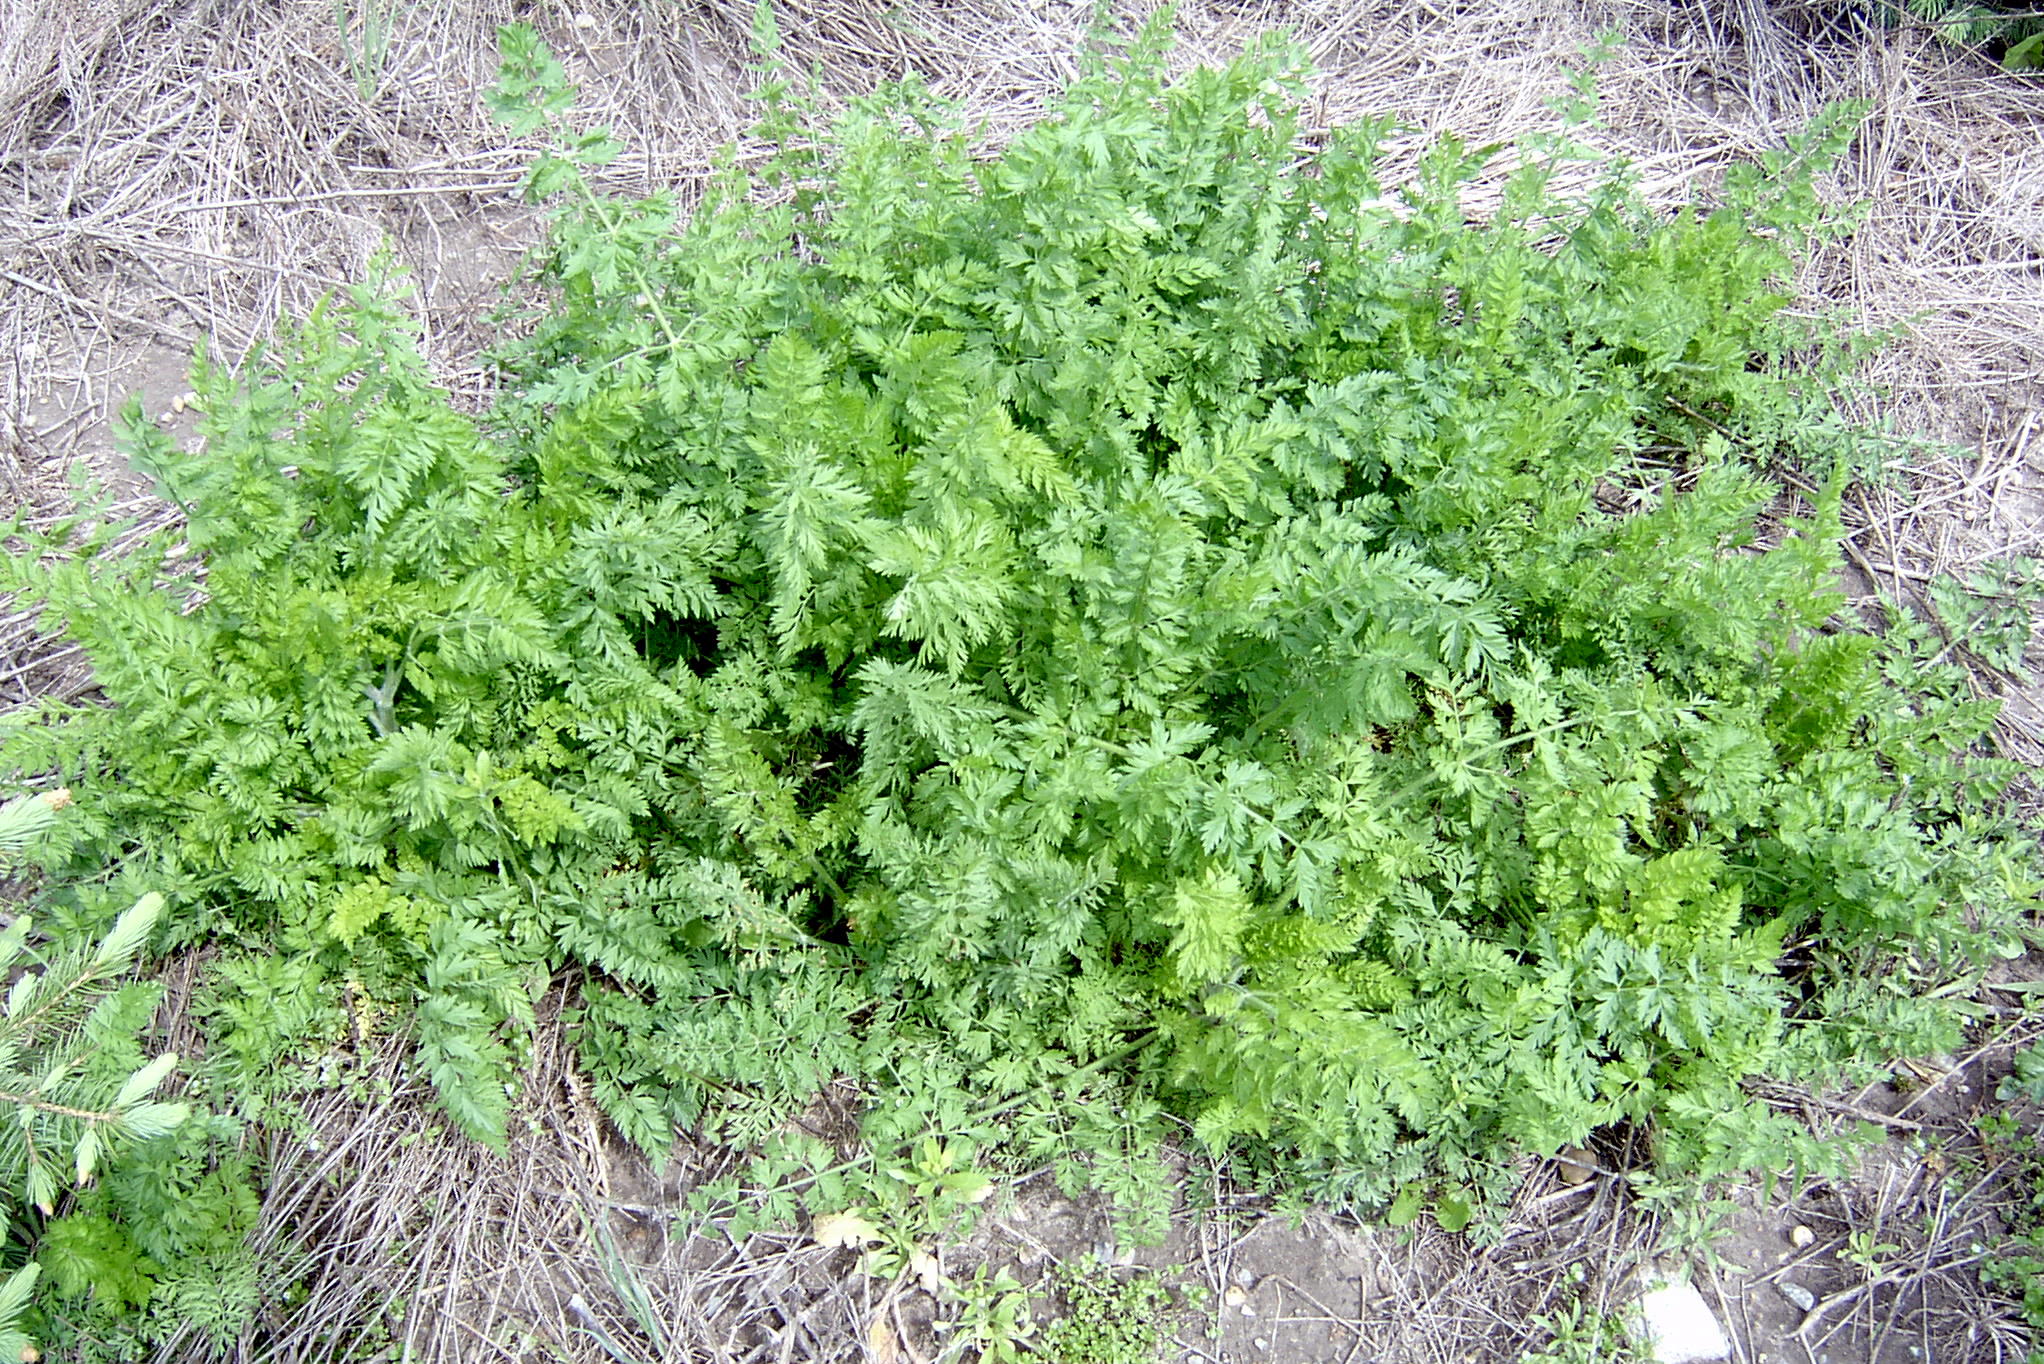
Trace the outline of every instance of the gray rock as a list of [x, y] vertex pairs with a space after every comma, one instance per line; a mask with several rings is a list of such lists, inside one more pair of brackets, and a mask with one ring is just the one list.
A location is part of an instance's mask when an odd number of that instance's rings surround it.
[[1646, 1357], [1656, 1364], [1704, 1364], [1729, 1358], [1730, 1344], [1712, 1310], [1695, 1287], [1686, 1281], [1669, 1280], [1654, 1283], [1640, 1299], [1641, 1341]]

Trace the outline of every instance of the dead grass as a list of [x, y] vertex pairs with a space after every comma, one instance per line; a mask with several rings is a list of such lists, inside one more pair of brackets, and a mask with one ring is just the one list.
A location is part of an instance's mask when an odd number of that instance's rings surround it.
[[[677, 1222], [688, 1189], [735, 1159], [730, 1153], [682, 1147], [664, 1179], [607, 1133], [575, 1074], [560, 1011], [567, 992], [558, 989], [544, 1001], [507, 1160], [451, 1131], [428, 1086], [412, 1074], [405, 1047], [385, 1041], [343, 1058], [326, 1086], [303, 1101], [303, 1120], [266, 1133], [268, 1179], [257, 1249], [277, 1284], [297, 1284], [290, 1296], [265, 1303], [230, 1357], [256, 1364], [307, 1364], [366, 1359], [457, 1360], [534, 1359], [636, 1364], [856, 1359], [872, 1321], [903, 1322], [928, 1342], [927, 1313], [903, 1312], [902, 1291], [850, 1271], [853, 1253], [821, 1249], [794, 1231], [735, 1240], [707, 1229], [684, 1235]], [[214, 1357], [194, 1335], [160, 1349], [160, 1360]]]
[[[499, 0], [0, 0], [0, 355], [0, 496], [47, 517], [68, 504], [59, 470], [76, 455], [108, 471], [103, 420], [153, 347], [208, 338], [232, 360], [273, 335], [275, 322], [355, 277], [386, 242], [415, 275], [430, 361], [448, 383], [481, 401], [486, 307], [540, 222], [512, 193], [527, 157], [486, 116], [497, 23], [535, 21], [583, 86], [583, 117], [612, 126], [628, 152], [604, 174], [616, 192], [688, 191], [743, 129], [748, 0], [601, 0], [527, 8]], [[1724, 166], [1774, 146], [1829, 99], [1870, 100], [1865, 132], [1828, 189], [1868, 205], [1862, 228], [1808, 265], [1797, 307], [1906, 331], [1871, 367], [1881, 393], [1862, 412], [1951, 447], [1902, 457], [1854, 511], [1854, 550], [1873, 587], [1911, 596], [1934, 574], [2037, 548], [2044, 510], [2039, 413], [2044, 356], [2044, 109], [2036, 90], [1913, 33], [1865, 34], [1832, 4], [1665, 0], [1191, 0], [1181, 7], [1181, 65], [1217, 59], [1274, 25], [1294, 28], [1321, 69], [1321, 122], [1392, 111], [1412, 126], [1394, 150], [1409, 159], [1436, 133], [1502, 141], [1546, 126], [1564, 62], [1604, 29], [1629, 36], [1604, 73], [1605, 148], [1638, 166], [1648, 198], [1667, 207], [1710, 192]], [[453, 1139], [400, 1061], [375, 1056], [344, 1086], [311, 1098], [305, 1134], [276, 1136], [265, 1251], [305, 1277], [309, 1297], [275, 1307], [236, 1357], [283, 1361], [352, 1357], [784, 1360], [921, 1357], [935, 1343], [904, 1301], [795, 1237], [730, 1242], [670, 1235], [673, 1202], [710, 1153], [658, 1184], [622, 1158], [577, 1087], [557, 1021], [545, 1026], [510, 1162]], [[1604, 1180], [1570, 1190], [1536, 1174], [1500, 1244], [1479, 1251], [1442, 1236], [1369, 1243], [1381, 1312], [1334, 1303], [1354, 1360], [1508, 1359], [1540, 1337], [1530, 1319], [1575, 1291], [1569, 1267], [1588, 1263], [1591, 1297], [1618, 1292], [1661, 1233]], [[1090, 7], [1072, 0], [805, 0], [780, 6], [787, 49], [836, 99], [913, 70], [965, 104], [995, 141], [1027, 123], [1072, 71]], [[1929, 1218], [1906, 1275], [1860, 1293], [1799, 1338], [1820, 1347], [1833, 1320], [1889, 1335], [1917, 1326], [1940, 1274], [1963, 1296], [1965, 1240], [1993, 1221], [1989, 1183], [1954, 1199], [1919, 1182], [1876, 1195]], [[90, 686], [79, 662], [19, 616], [0, 624], [0, 689], [19, 702]], [[1233, 1240], [1220, 1216], [1192, 1227], [1200, 1275], [1225, 1292]], [[2003, 734], [2017, 756], [2044, 761], [2039, 711], [2018, 697]], [[145, 526], [168, 514], [144, 497], [119, 508]]]

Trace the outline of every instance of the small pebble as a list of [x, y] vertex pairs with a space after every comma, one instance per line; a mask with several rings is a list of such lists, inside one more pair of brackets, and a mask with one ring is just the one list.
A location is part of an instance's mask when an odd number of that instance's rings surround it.
[[1813, 1244], [1815, 1239], [1814, 1233], [1809, 1227], [1799, 1224], [1792, 1227], [1788, 1233], [1788, 1239], [1791, 1245], [1798, 1249], [1806, 1248]]
[[1810, 1290], [1792, 1282], [1784, 1280], [1777, 1282], [1776, 1286], [1782, 1297], [1802, 1311], [1806, 1313], [1814, 1309], [1816, 1302], [1815, 1294]]
[[1227, 1306], [1233, 1308], [1242, 1307], [1248, 1300], [1248, 1291], [1239, 1285], [1230, 1285], [1224, 1295], [1224, 1301]]
[[1260, 1337], [1256, 1337], [1253, 1342], [1254, 1346], [1259, 1350], [1269, 1350], [1269, 1343], [1267, 1339]]
[[1595, 1172], [1596, 1158], [1585, 1149], [1577, 1146], [1565, 1146], [1556, 1154], [1557, 1172], [1562, 1183], [1569, 1186], [1578, 1186], [1588, 1181]]
[[181, 395], [176, 395], [171, 400], [171, 409], [173, 413], [182, 414], [186, 406], [185, 398]]
[[597, 22], [593, 15], [586, 12], [577, 13], [573, 21], [574, 27], [580, 30], [588, 30], [596, 27]]

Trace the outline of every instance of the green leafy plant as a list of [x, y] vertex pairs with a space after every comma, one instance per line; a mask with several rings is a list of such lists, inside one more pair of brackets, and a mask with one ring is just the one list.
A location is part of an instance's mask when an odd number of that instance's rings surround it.
[[334, 15], [336, 41], [359, 97], [366, 103], [373, 100], [383, 83], [387, 65], [392, 25], [398, 0], [362, 0], [359, 8], [348, 0], [335, 0]]
[[[79, 1359], [97, 1358], [101, 1338], [154, 1341], [183, 1330], [221, 1341], [236, 1331], [256, 1302], [255, 1265], [244, 1244], [254, 1224], [256, 1201], [245, 1155], [220, 1158], [214, 1147], [240, 1136], [238, 1126], [153, 1097], [179, 1064], [173, 1053], [144, 1060], [140, 1049], [161, 989], [144, 982], [121, 983], [165, 909], [162, 896], [146, 895], [122, 915], [100, 942], [74, 946], [41, 940], [29, 915], [18, 916], [0, 935], [0, 961], [11, 981], [0, 1010], [0, 1102], [10, 1114], [0, 1133], [0, 1211], [20, 1227], [33, 1258], [16, 1268], [0, 1293], [0, 1358], [29, 1358], [27, 1324], [44, 1345]], [[70, 793], [60, 789], [0, 805], [0, 857], [10, 862], [57, 828], [56, 813], [71, 806]]]
[[[970, 1279], [952, 1283], [950, 1292], [956, 1301], [956, 1314], [939, 1328], [948, 1339], [941, 1360], [963, 1359], [969, 1354], [979, 1364], [1018, 1364], [1035, 1353], [1028, 1346], [1037, 1326], [1031, 1312], [1031, 1295], [1006, 1267], [992, 1273], [982, 1264]], [[1052, 1352], [1049, 1358], [1065, 1358]]]
[[1578, 1301], [1564, 1305], [1553, 1312], [1536, 1315], [1531, 1323], [1551, 1337], [1542, 1348], [1521, 1355], [1519, 1364], [1625, 1364], [1638, 1358], [1636, 1334], [1622, 1318], [1597, 1311]]
[[[1656, 1218], [1658, 1239], [1664, 1247], [1713, 1264], [1718, 1263], [1716, 1248], [1733, 1228], [1741, 1209], [1731, 1190], [1717, 1182], [1679, 1176], [1665, 1178], [1651, 1171], [1639, 1171], [1629, 1178], [1630, 1191], [1642, 1209]], [[1766, 1163], [1756, 1157], [1748, 1160], [1749, 1165], [1771, 1171], [1786, 1163], [1801, 1171], [1832, 1173], [1839, 1167], [1821, 1151], [1798, 1149], [1781, 1153], [1789, 1159]]]
[[[1854, 134], [1850, 108], [1727, 179], [1723, 203], [1655, 216], [1620, 165], [1568, 196], [1557, 173], [1586, 155], [1563, 131], [1517, 149], [1437, 141], [1405, 182], [1383, 180], [1387, 120], [1303, 138], [1304, 59], [1280, 41], [1167, 85], [1160, 23], [1122, 54], [1097, 53], [1051, 116], [983, 159], [955, 112], [914, 82], [876, 92], [827, 127], [770, 61], [760, 90], [765, 161], [725, 168], [696, 207], [599, 195], [584, 172], [616, 151], [604, 129], [577, 129], [560, 67], [527, 30], [506, 29], [500, 114], [554, 141], [526, 183], [555, 216], [534, 280], [545, 306], [506, 317], [495, 404], [471, 418], [431, 381], [388, 272], [331, 301], [238, 375], [198, 364], [203, 450], [186, 455], [130, 408], [124, 439], [188, 519], [120, 556], [78, 554], [95, 521], [18, 537], [6, 579], [85, 645], [109, 704], [48, 707], [6, 737], [4, 763], [90, 785], [70, 839], [43, 850], [51, 912], [91, 927], [139, 880], [172, 896], [168, 942], [234, 934], [410, 1007], [422, 1066], [465, 1131], [502, 1143], [537, 988], [571, 967], [581, 1056], [603, 1111], [657, 1159], [679, 1129], [769, 1146], [831, 1081], [860, 1087], [863, 1148], [877, 1168], [930, 1139], [1055, 1152], [1062, 1172], [1117, 1179], [1181, 1117], [1202, 1144], [1316, 1196], [1376, 1207], [1418, 1182], [1458, 1221], [1503, 1189], [1511, 1150], [1553, 1151], [1608, 1123], [1643, 1124], [1665, 1168], [1717, 1172], [1808, 1148], [1741, 1088], [1751, 1074], [1823, 1074], [1954, 1036], [1950, 983], [2018, 944], [2034, 856], [1997, 801], [2013, 769], [1974, 752], [1994, 719], [1928, 634], [1899, 617], [1885, 641], [1838, 614], [1839, 495], [1866, 442], [1828, 407], [1852, 347], [1782, 313], [1793, 253], [1830, 224], [1811, 178]], [[834, 1158], [783, 1152], [762, 1209], [828, 1208]], [[1477, 215], [1467, 187], [1493, 173], [1503, 198]]]
[[[152, 1097], [177, 1065], [177, 1056], [165, 1052], [137, 1068], [104, 1057], [114, 1035], [135, 1032], [135, 1000], [151, 1006], [155, 996], [139, 991], [119, 992], [112, 984], [126, 973], [164, 908], [162, 896], [146, 896], [125, 913], [96, 947], [52, 953], [30, 967], [33, 919], [17, 915], [0, 934], [0, 966], [10, 982], [0, 1009], [0, 1100], [13, 1119], [0, 1124], [0, 1190], [5, 1190], [9, 1215], [26, 1204], [52, 1216], [59, 1193], [71, 1184], [91, 1184], [106, 1158], [119, 1144], [166, 1133], [189, 1116], [186, 1104], [156, 1102]], [[15, 856], [71, 802], [68, 790], [12, 799], [0, 808], [0, 857]]]
[[[635, 1327], [650, 1348], [652, 1359], [669, 1358], [670, 1342], [661, 1307], [640, 1270], [621, 1254], [606, 1223], [599, 1218], [585, 1219], [585, 1234], [595, 1245], [603, 1275]], [[569, 1310], [577, 1319], [577, 1332], [595, 1342], [617, 1364], [636, 1364], [647, 1355], [635, 1342], [623, 1341], [595, 1317], [579, 1296], [570, 1301]]]
[[2044, 25], [2034, 6], [2023, 0], [1885, 0], [1875, 10], [1886, 25], [1914, 23], [1930, 26], [1942, 42], [1981, 49], [1997, 56], [2004, 67], [2014, 72], [2044, 67]]
[[[1994, 1171], [2011, 1197], [1999, 1210], [2005, 1231], [1977, 1249], [1985, 1252], [1980, 1271], [1984, 1283], [2005, 1295], [2011, 1312], [2034, 1332], [2044, 1331], [2044, 1139], [2036, 1128], [2034, 1107], [2044, 1102], [2044, 1067], [2034, 1046], [2025, 1046], [2013, 1055], [2013, 1071], [1996, 1086], [1995, 1099], [2012, 1107], [1983, 1112], [1974, 1121], [1981, 1162], [1963, 1161], [1955, 1166], [1951, 1178], [1972, 1180], [1984, 1186]], [[2033, 1349], [2027, 1357], [2034, 1361], [2044, 1353]], [[2033, 1111], [2019, 1112], [2018, 1104]]]
[[[2044, 1330], [2044, 1245], [2035, 1237], [2016, 1237], [2004, 1243], [1993, 1257], [1983, 1262], [1981, 1272], [1983, 1280], [1992, 1286], [2012, 1291], [2018, 1303], [2022, 1319], [2032, 1330]], [[2032, 1349], [2025, 1358], [2032, 1364], [2044, 1356], [2044, 1352]]]
[[1879, 1227], [1857, 1229], [1848, 1233], [1845, 1246], [1840, 1249], [1839, 1256], [1841, 1260], [1854, 1266], [1868, 1279], [1876, 1278], [1884, 1272], [1889, 1259], [1902, 1248], [1898, 1243], [1879, 1240]]
[[[812, 1236], [823, 1245], [860, 1247], [864, 1271], [886, 1279], [917, 1274], [933, 1294], [946, 1282], [936, 1253], [970, 1229], [975, 1208], [994, 1193], [994, 1181], [973, 1166], [969, 1149], [928, 1137], [917, 1146], [911, 1162], [878, 1161], [849, 1177], [842, 1166], [820, 1175], [810, 1206], [837, 1204], [840, 1210], [819, 1213], [812, 1221]], [[843, 1208], [842, 1200], [854, 1192], [862, 1201]]]
[[[2044, 1053], [2033, 1045], [2021, 1048], [2013, 1056], [2011, 1073], [2000, 1081], [1996, 1089], [1996, 1098], [2004, 1102], [2024, 1101], [2034, 1105], [2044, 1105]], [[2007, 1117], [1991, 1114], [1982, 1116], [1983, 1123], [1991, 1117]]]
[[1076, 1263], [1060, 1264], [1052, 1269], [1049, 1279], [1063, 1310], [1041, 1333], [1040, 1354], [1061, 1364], [1152, 1364], [1169, 1338], [1167, 1325], [1173, 1313], [1195, 1307], [1190, 1301], [1177, 1301], [1165, 1281], [1146, 1271], [1120, 1272], [1101, 1264], [1090, 1254]]
[[[168, 1053], [135, 1068], [124, 1063], [140, 1002], [153, 1002], [153, 997], [114, 989], [164, 906], [160, 896], [144, 896], [96, 947], [48, 954], [31, 967], [32, 917], [17, 915], [0, 934], [0, 966], [10, 981], [0, 1012], [0, 1102], [11, 1118], [0, 1125], [0, 1226], [10, 1231], [29, 1208], [53, 1218], [60, 1194], [74, 1184], [89, 1185], [124, 1144], [167, 1132], [187, 1116], [186, 1105], [155, 1102], [152, 1096], [178, 1062]], [[16, 1266], [0, 1289], [0, 1359], [35, 1357], [22, 1321], [38, 1278], [48, 1264], [60, 1292], [70, 1287], [79, 1256], [67, 1249], [88, 1230], [67, 1217], [48, 1224], [36, 1246], [39, 1258]], [[0, 804], [0, 865], [12, 870], [29, 844], [52, 827], [58, 812], [72, 805], [70, 792], [61, 788]]]
[[2044, 599], [2044, 579], [2040, 579], [2036, 560], [2018, 557], [1986, 563], [1961, 578], [1943, 574], [1929, 584], [1928, 597], [1933, 619], [1947, 638], [1947, 652], [1962, 652], [2022, 683], [2030, 680], [2024, 661], [2033, 637], [2035, 612]]

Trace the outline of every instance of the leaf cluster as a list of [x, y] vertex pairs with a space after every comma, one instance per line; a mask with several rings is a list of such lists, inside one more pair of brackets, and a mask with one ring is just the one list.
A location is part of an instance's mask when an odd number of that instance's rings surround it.
[[2044, 66], [2044, 28], [2034, 6], [2003, 0], [1883, 0], [1873, 11], [1883, 27], [1919, 25], [1929, 28], [1941, 42], [1981, 50], [1996, 58], [2007, 71], [2025, 71]]
[[1040, 1351], [1044, 1357], [1073, 1364], [1148, 1364], [1158, 1358], [1173, 1313], [1192, 1304], [1174, 1301], [1172, 1292], [1163, 1279], [1141, 1270], [1121, 1274], [1089, 1253], [1078, 1262], [1057, 1265], [1048, 1276], [1064, 1311], [1041, 1334]]
[[[1609, 1123], [1652, 1125], [1671, 1165], [1710, 1169], [1780, 1158], [1781, 1129], [1742, 1095], [1747, 1076], [1837, 1066], [1949, 1036], [1955, 1017], [1930, 991], [2010, 944], [2034, 884], [2032, 854], [1994, 804], [2008, 768], [1972, 758], [1993, 710], [1838, 614], [1839, 489], [1859, 439], [1829, 414], [1830, 347], [1782, 314], [1793, 251], [1828, 224], [1811, 173], [1851, 139], [1850, 109], [1729, 182], [1723, 203], [1656, 216], [1612, 164], [1580, 195], [1554, 189], [1578, 147], [1564, 134], [1514, 149], [1436, 140], [1408, 179], [1386, 181], [1388, 120], [1308, 136], [1304, 59], [1279, 41], [1167, 84], [1155, 26], [1125, 55], [1096, 57], [1053, 113], [994, 155], [914, 81], [875, 93], [827, 126], [770, 71], [764, 165], [728, 168], [697, 205], [599, 196], [583, 172], [611, 151], [602, 130], [574, 132], [559, 72], [528, 32], [507, 31], [504, 112], [558, 141], [528, 182], [555, 217], [535, 274], [545, 307], [508, 319], [494, 404], [475, 417], [429, 378], [391, 278], [355, 287], [238, 374], [200, 364], [203, 449], [187, 455], [133, 414], [127, 440], [188, 520], [114, 559], [74, 555], [76, 526], [31, 542], [5, 572], [89, 650], [108, 705], [54, 706], [6, 738], [7, 766], [59, 774], [84, 793], [74, 835], [47, 855], [53, 911], [89, 925], [141, 880], [181, 907], [164, 937], [239, 936], [412, 1009], [423, 1066], [466, 1131], [502, 1141], [536, 988], [561, 968], [580, 972], [582, 1054], [604, 1111], [656, 1154], [681, 1126], [748, 1143], [781, 1129], [835, 1075], [867, 1087], [866, 1138], [881, 1148], [1007, 1116], [1019, 1147], [1107, 1168], [1178, 1114], [1208, 1148], [1248, 1153], [1312, 1191], [1374, 1205], [1435, 1172], [1485, 1188], [1512, 1149], [1553, 1150]], [[1469, 186], [1497, 170], [1503, 200], [1478, 213]], [[1789, 467], [1824, 491], [1794, 503], [1775, 474]]]
[[[162, 988], [126, 979], [166, 907], [161, 895], [142, 896], [97, 942], [47, 938], [31, 915], [19, 915], [0, 934], [0, 963], [9, 977], [0, 1015], [0, 1210], [4, 1214], [9, 1278], [0, 1292], [0, 1356], [34, 1358], [33, 1342], [80, 1359], [97, 1358], [103, 1337], [155, 1341], [191, 1329], [220, 1341], [234, 1334], [255, 1304], [255, 1263], [246, 1246], [257, 1204], [246, 1157], [217, 1158], [239, 1132], [238, 1125], [156, 1096], [180, 1063], [169, 1051], [145, 1058], [143, 1047]], [[0, 856], [10, 866], [60, 827], [57, 813], [73, 806], [62, 788], [0, 804]]]

